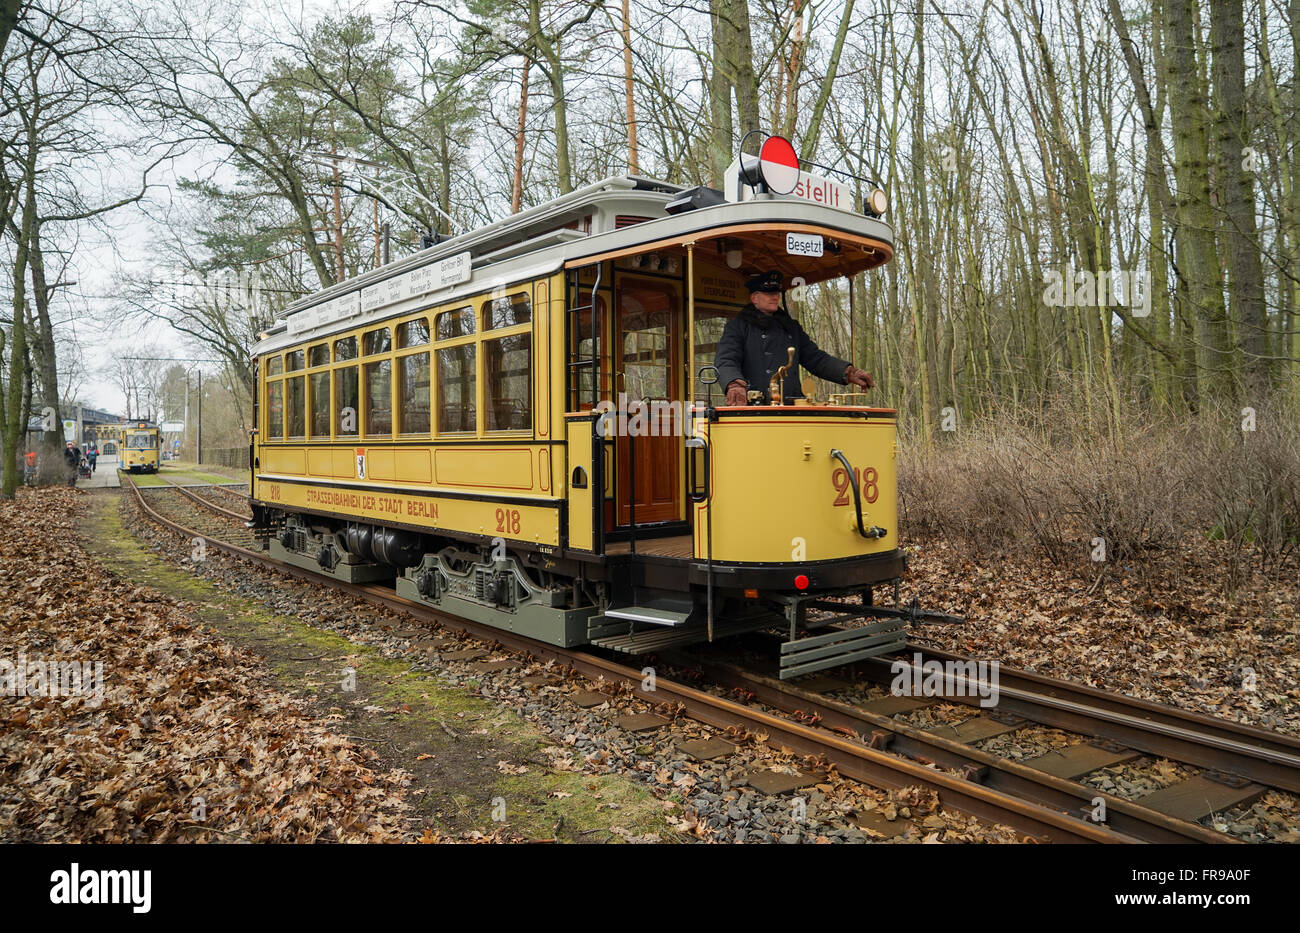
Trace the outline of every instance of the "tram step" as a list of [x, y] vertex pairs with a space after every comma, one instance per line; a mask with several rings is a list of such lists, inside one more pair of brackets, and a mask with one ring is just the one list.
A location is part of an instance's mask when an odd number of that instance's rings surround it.
[[607, 635], [591, 638], [591, 644], [612, 650], [626, 653], [637, 654], [657, 651], [702, 640], [703, 633], [697, 629], [680, 630], [660, 627], [650, 630]]
[[690, 616], [693, 608], [690, 602], [677, 602], [665, 600], [658, 600], [646, 605], [633, 605], [618, 607], [612, 607], [604, 612], [605, 618], [674, 627], [684, 625]]
[[[593, 626], [589, 633], [589, 641], [593, 645], [615, 651], [632, 654], [652, 653], [690, 644], [709, 640], [706, 626], [693, 624], [682, 628], [656, 627], [638, 631], [628, 631], [629, 623], [621, 621], [617, 628]], [[716, 623], [714, 633], [714, 640], [770, 626], [770, 620], [743, 619]]]

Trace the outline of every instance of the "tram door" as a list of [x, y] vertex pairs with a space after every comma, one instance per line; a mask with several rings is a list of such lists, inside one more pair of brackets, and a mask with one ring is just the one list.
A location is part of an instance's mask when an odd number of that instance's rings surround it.
[[[661, 416], [657, 421], [648, 413], [639, 420], [629, 412], [628, 431], [619, 431], [617, 438], [617, 485], [615, 494], [618, 526], [674, 521], [680, 516], [681, 479], [679, 459], [682, 448], [680, 419], [681, 397], [679, 354], [682, 336], [682, 310], [680, 286], [675, 282], [645, 277], [620, 276], [615, 289], [613, 362], [618, 391], [625, 392], [629, 410], [635, 401], [678, 404], [657, 406]], [[637, 436], [628, 436], [635, 427]]]

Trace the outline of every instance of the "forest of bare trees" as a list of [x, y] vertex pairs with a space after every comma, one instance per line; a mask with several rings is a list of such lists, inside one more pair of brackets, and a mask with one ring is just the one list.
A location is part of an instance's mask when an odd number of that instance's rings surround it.
[[[124, 263], [100, 312], [136, 329], [165, 324], [202, 355], [220, 359], [231, 386], [248, 383], [247, 346], [288, 300], [420, 247], [426, 236], [460, 232], [607, 176], [634, 172], [675, 182], [716, 184], [748, 129], [788, 133], [804, 157], [884, 184], [899, 242], [896, 261], [859, 281], [852, 309], [844, 287], [819, 287], [798, 312], [815, 339], [876, 373], [880, 401], [899, 407], [917, 439], [1007, 413], [1038, 418], [1066, 398], [1097, 431], [1115, 433], [1135, 409], [1154, 419], [1181, 419], [1219, 404], [1294, 419], [1300, 382], [1300, 0], [965, 0], [598, 2], [591, 0], [402, 0], [378, 14], [343, 3], [309, 4], [304, 14], [238, 0], [157, 0], [127, 8], [94, 0], [5, 1], [0, 17], [3, 71], [2, 232], [7, 263], [0, 432], [12, 452], [32, 396], [58, 399], [55, 320], [61, 282], [76, 277], [77, 238], [126, 230], [146, 265]], [[12, 492], [16, 468], [6, 456], [3, 489]]]

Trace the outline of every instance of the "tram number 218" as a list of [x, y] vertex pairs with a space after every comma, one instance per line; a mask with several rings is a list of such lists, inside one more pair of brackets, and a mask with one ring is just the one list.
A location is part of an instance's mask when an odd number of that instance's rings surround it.
[[496, 529], [498, 533], [506, 533], [519, 534], [521, 525], [519, 510], [511, 509], [497, 508], [495, 513], [496, 519]]
[[[852, 482], [859, 487], [864, 503], [876, 503], [879, 494], [877, 469], [869, 467], [861, 470], [854, 468]], [[837, 494], [833, 504], [836, 507], [852, 505], [850, 481], [848, 473], [843, 467], [834, 470], [831, 479]]]

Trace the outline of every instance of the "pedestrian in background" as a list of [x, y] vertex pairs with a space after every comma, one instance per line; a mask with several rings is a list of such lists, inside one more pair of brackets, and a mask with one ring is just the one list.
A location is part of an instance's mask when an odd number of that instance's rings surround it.
[[81, 455], [79, 450], [72, 441], [68, 441], [64, 451], [66, 470], [68, 477], [68, 486], [75, 487], [79, 469]]

